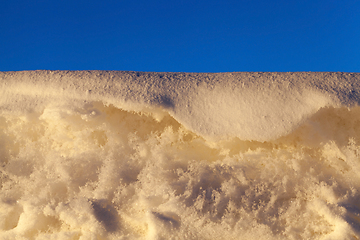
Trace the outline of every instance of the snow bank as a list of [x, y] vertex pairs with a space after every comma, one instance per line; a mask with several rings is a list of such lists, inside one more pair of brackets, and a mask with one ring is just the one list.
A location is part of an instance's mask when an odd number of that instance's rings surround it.
[[241, 237], [245, 239], [348, 239], [360, 237], [359, 205], [360, 175], [359, 147], [360, 135], [360, 73], [155, 73], [100, 71], [27, 71], [21, 72], [0, 72], [0, 159], [1, 163], [0, 222], [0, 239], [234, 239]]
[[287, 134], [322, 107], [349, 107], [360, 102], [360, 91], [359, 74], [343, 73], [217, 73], [213, 74], [203, 73], [151, 73], [129, 72], [99, 71], [82, 71], [76, 72], [66, 71], [34, 71], [32, 72], [13, 72], [1, 73], [2, 87], [2, 93], [1, 106], [11, 111], [36, 110], [40, 111], [51, 105], [63, 104], [81, 106], [82, 101], [101, 101], [108, 105], [111, 104], [118, 108], [131, 111], [143, 111], [153, 113], [155, 117], [161, 119], [164, 111], [168, 113], [188, 129], [207, 138], [237, 137], [243, 140], [253, 140], [264, 141], [274, 139]]

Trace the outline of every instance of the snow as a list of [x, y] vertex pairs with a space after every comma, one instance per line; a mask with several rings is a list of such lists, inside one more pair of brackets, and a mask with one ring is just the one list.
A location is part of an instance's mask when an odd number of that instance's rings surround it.
[[0, 72], [0, 159], [1, 163], [0, 222], [0, 239], [7, 239], [171, 239], [233, 239], [241, 236], [247, 239], [347, 239], [360, 236], [359, 212], [360, 166], [359, 158], [360, 122], [360, 73], [304, 73], [158, 73], [111, 71], [24, 71], [20, 72]]

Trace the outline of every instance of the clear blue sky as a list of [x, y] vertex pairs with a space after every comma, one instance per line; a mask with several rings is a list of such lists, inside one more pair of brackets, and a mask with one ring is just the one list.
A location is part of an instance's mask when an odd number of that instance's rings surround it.
[[333, 71], [360, 72], [360, 0], [279, 0], [199, 0], [56, 0], [3, 0], [0, 4], [0, 71], [35, 70], [40, 69], [63, 70], [118, 70], [184, 72], [285, 71]]

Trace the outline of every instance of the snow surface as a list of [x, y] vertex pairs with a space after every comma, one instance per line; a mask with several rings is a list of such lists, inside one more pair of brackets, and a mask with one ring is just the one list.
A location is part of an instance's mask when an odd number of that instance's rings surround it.
[[105, 104], [112, 104], [117, 108], [133, 111], [144, 111], [158, 114], [161, 119], [164, 110], [187, 128], [205, 137], [238, 137], [243, 140], [255, 140], [264, 141], [277, 138], [287, 134], [307, 118], [323, 107], [351, 106], [360, 102], [360, 86], [358, 74], [344, 73], [217, 73], [213, 74], [205, 73], [152, 73], [101, 71], [80, 71], [76, 72], [48, 71], [36, 71], [32, 72], [9, 72], [1, 74], [3, 90], [2, 106], [11, 110], [22, 111], [26, 108], [31, 109], [35, 107], [40, 110], [50, 105], [67, 104], [81, 105], [81, 101], [101, 101]]
[[25, 71], [21, 72], [0, 72], [0, 187], [0, 239], [317, 239], [356, 239], [360, 238], [359, 203], [360, 177], [360, 74], [356, 73], [161, 73], [106, 71]]

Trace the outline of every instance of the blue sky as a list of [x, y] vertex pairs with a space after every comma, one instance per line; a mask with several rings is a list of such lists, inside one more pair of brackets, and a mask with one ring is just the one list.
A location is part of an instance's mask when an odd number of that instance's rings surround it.
[[333, 71], [360, 72], [360, 0], [303, 0], [299, 1], [243, 0], [238, 1], [226, 0], [175, 0], [63, 0], [59, 1], [45, 0], [12, 0], [0, 2], [0, 71], [36, 70], [40, 69], [63, 70], [123, 70], [169, 72], [225, 72], [248, 71]]

